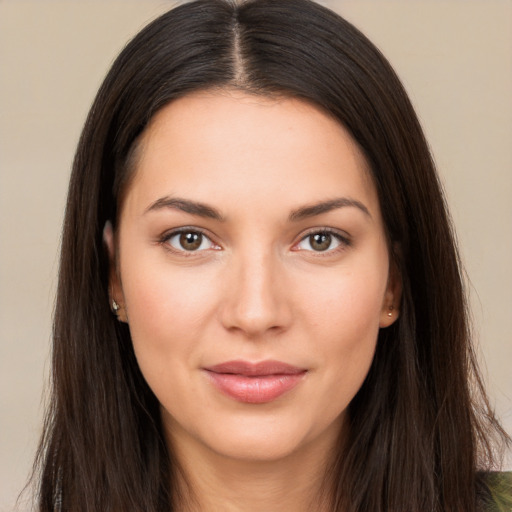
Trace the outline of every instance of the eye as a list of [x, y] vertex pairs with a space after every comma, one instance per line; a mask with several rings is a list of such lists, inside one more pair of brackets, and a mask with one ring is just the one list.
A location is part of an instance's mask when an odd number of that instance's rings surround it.
[[174, 249], [174, 250], [184, 252], [196, 252], [205, 250], [218, 248], [206, 235], [199, 231], [191, 230], [184, 230], [172, 233], [166, 237], [164, 241]]
[[324, 252], [331, 251], [350, 245], [348, 240], [339, 234], [324, 230], [308, 234], [296, 246], [297, 250], [302, 250], [318, 252]]

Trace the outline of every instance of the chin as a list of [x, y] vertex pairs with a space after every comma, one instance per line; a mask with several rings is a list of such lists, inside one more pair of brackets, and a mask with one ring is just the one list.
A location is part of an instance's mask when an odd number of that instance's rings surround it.
[[240, 432], [235, 436], [231, 436], [228, 440], [224, 437], [221, 439], [212, 439], [211, 447], [218, 455], [235, 460], [250, 462], [274, 462], [285, 459], [300, 451], [304, 443], [300, 436], [295, 437], [285, 433], [280, 433], [261, 431], [257, 433], [245, 432]]
[[247, 415], [241, 414], [227, 418], [218, 418], [203, 427], [188, 429], [170, 433], [173, 438], [179, 437], [184, 438], [179, 434], [184, 434], [190, 443], [201, 449], [207, 448], [209, 452], [217, 457], [242, 462], [276, 462], [280, 460], [285, 460], [296, 455], [302, 455], [309, 450], [318, 450], [321, 445], [331, 448], [336, 443], [342, 422], [341, 416], [323, 424], [311, 424], [307, 422], [301, 423], [300, 418], [297, 414], [276, 415], [262, 409], [255, 415]]

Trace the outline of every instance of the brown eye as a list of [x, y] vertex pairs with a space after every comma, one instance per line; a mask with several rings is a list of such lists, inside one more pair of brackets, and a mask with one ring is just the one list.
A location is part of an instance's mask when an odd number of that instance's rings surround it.
[[331, 245], [332, 241], [332, 236], [328, 233], [317, 233], [309, 236], [309, 242], [312, 249], [316, 251], [325, 251], [329, 249]]
[[199, 252], [208, 249], [212, 249], [216, 247], [213, 243], [207, 236], [200, 232], [190, 230], [192, 231], [180, 231], [170, 235], [164, 241], [177, 251], [186, 252]]
[[327, 230], [323, 231], [317, 231], [306, 236], [295, 246], [297, 250], [315, 252], [330, 252], [350, 246], [350, 241], [345, 237], [340, 234], [334, 233]]
[[179, 240], [179, 242], [182, 248], [188, 251], [196, 251], [201, 245], [203, 237], [201, 233], [188, 232], [190, 233], [181, 233]]

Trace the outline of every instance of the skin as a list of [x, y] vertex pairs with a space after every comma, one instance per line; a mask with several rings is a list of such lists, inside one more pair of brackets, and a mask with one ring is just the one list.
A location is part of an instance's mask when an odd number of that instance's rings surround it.
[[[374, 354], [379, 331], [397, 320], [401, 284], [391, 266], [378, 198], [363, 155], [344, 127], [314, 106], [291, 98], [272, 99], [231, 91], [213, 91], [192, 94], [165, 106], [153, 119], [140, 140], [134, 178], [126, 191], [116, 234], [108, 227], [104, 235], [111, 255], [111, 294], [121, 306], [119, 320], [128, 322], [141, 371], [160, 402], [165, 432], [191, 490], [182, 510], [252, 511], [311, 510], [312, 499], [318, 511], [323, 472], [339, 436], [343, 434], [347, 406], [363, 383]], [[306, 370], [297, 387], [269, 403], [244, 404], [220, 392], [205, 374], [204, 367], [239, 359], [254, 362], [276, 359]], [[177, 198], [205, 204], [222, 215], [222, 220], [184, 211], [171, 201]], [[173, 230], [183, 228], [204, 234], [198, 249], [192, 251]], [[334, 208], [308, 216], [291, 215], [301, 209], [340, 198], [344, 200]], [[323, 235], [324, 244], [315, 244], [312, 234]]]

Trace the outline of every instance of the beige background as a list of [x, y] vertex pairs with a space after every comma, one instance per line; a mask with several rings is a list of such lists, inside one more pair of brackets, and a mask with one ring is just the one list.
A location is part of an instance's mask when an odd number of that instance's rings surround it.
[[[60, 226], [71, 160], [85, 115], [105, 72], [125, 41], [148, 21], [173, 4], [163, 1], [100, 1], [0, 0], [0, 501], [0, 511], [9, 511], [26, 478], [40, 430], [42, 387], [48, 372], [50, 325], [56, 275]], [[447, 193], [471, 284], [471, 296], [477, 333], [486, 362], [491, 395], [508, 431], [512, 432], [512, 16], [512, 0], [447, 1], [369, 0], [323, 1], [338, 10], [370, 36], [397, 69], [411, 95], [432, 146]]]

